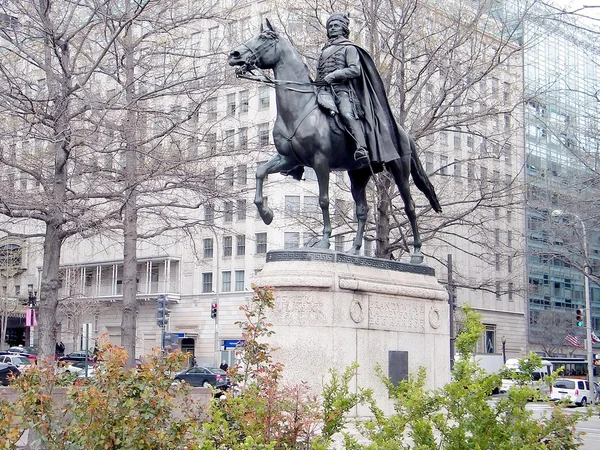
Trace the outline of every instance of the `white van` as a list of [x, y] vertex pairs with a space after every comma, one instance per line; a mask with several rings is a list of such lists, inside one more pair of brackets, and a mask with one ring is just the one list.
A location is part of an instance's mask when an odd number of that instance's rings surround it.
[[[544, 360], [541, 361], [541, 366], [532, 373], [532, 381], [528, 382], [527, 385], [531, 386], [547, 394], [551, 391], [544, 381], [544, 377], [551, 374], [551, 362]], [[511, 358], [506, 361], [505, 367], [510, 370], [514, 370], [515, 372], [519, 372], [519, 360], [515, 358]], [[506, 393], [510, 388], [516, 384], [514, 379], [503, 379], [500, 389], [500, 393]]]

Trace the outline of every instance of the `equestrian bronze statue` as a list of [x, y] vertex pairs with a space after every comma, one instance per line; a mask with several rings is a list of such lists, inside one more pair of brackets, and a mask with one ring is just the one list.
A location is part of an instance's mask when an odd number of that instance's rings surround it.
[[[329, 209], [329, 173], [335, 170], [348, 171], [358, 222], [357, 231], [350, 253], [358, 254], [362, 244], [368, 209], [365, 188], [372, 175], [385, 169], [392, 175], [402, 197], [413, 234], [414, 262], [421, 262], [421, 243], [414, 204], [409, 187], [409, 176], [412, 175], [415, 184], [424, 194], [435, 211], [442, 212], [434, 189], [416, 154], [414, 140], [398, 125], [393, 117], [382, 81], [372, 60], [365, 50], [351, 43], [347, 38], [347, 16], [335, 13], [328, 22], [328, 33], [330, 40], [323, 51], [316, 81], [312, 81], [309, 70], [294, 47], [266, 21], [267, 29], [230, 52], [228, 61], [231, 66], [238, 66], [237, 75], [273, 84], [276, 92], [277, 115], [273, 130], [274, 143], [278, 153], [257, 169], [255, 203], [264, 222], [270, 225], [274, 213], [263, 201], [263, 183], [266, 175], [280, 172], [300, 180], [305, 166], [313, 168], [317, 177], [319, 189], [319, 202], [323, 217], [323, 237], [314, 247], [328, 249], [332, 230]], [[258, 69], [273, 69], [273, 79], [254, 73]], [[350, 61], [352, 68], [342, 67]], [[334, 59], [328, 63], [324, 58]]]

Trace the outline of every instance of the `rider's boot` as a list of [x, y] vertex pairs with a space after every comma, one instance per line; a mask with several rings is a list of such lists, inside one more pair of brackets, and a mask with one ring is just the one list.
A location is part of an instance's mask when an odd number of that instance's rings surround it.
[[358, 162], [363, 166], [368, 166], [370, 163], [370, 159], [369, 154], [367, 148], [366, 141], [362, 127], [359, 122], [355, 122], [351, 127], [351, 131], [353, 135], [357, 145], [357, 147], [354, 153], [354, 160]]

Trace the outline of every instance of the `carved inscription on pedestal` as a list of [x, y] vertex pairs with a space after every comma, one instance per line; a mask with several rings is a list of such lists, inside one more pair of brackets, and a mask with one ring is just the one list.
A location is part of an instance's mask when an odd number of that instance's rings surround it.
[[425, 330], [425, 306], [417, 303], [382, 299], [370, 299], [368, 315], [369, 319], [369, 328], [374, 329], [383, 330], [398, 331], [421, 332]]
[[302, 295], [297, 296], [286, 296], [282, 298], [277, 298], [275, 304], [274, 315], [277, 319], [277, 325], [303, 325], [320, 326], [325, 325], [326, 318], [323, 312], [324, 302], [319, 299], [312, 299]]

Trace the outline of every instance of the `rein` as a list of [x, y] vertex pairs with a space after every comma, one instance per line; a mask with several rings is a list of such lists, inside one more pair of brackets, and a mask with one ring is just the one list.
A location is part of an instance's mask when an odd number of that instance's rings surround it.
[[[266, 84], [274, 87], [279, 86], [292, 91], [303, 93], [314, 93], [314, 90], [304, 90], [296, 89], [286, 85], [309, 86], [328, 86], [328, 84], [324, 82], [311, 81], [309, 82], [301, 82], [288, 80], [272, 79], [261, 69], [253, 63], [244, 66], [236, 70], [236, 77]], [[258, 75], [254, 73], [255, 70], [259, 72]]]

